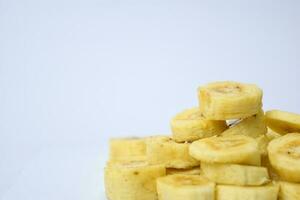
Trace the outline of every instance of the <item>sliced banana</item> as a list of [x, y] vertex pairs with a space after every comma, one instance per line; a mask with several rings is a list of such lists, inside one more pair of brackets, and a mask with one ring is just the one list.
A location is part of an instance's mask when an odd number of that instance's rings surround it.
[[200, 167], [199, 166], [195, 167], [186, 169], [181, 169], [171, 168], [167, 168], [166, 170], [166, 174], [169, 175], [177, 174], [190, 175], [200, 175]]
[[211, 163], [224, 163], [241, 164], [256, 165], [260, 165], [260, 153], [257, 142], [252, 138], [247, 136], [239, 135], [229, 135], [231, 136], [205, 138], [194, 142], [190, 146], [190, 155], [196, 159], [204, 162]]
[[294, 182], [300, 182], [300, 133], [290, 133], [283, 136], [273, 140], [269, 143], [268, 148], [268, 153], [270, 161], [271, 164], [276, 171], [283, 180]]
[[263, 111], [261, 110], [260, 112], [255, 115], [251, 116], [240, 121], [239, 123], [235, 124], [221, 134], [221, 135], [225, 136], [226, 135], [240, 135], [238, 134], [244, 135], [255, 138], [267, 133], [267, 128]]
[[177, 142], [194, 141], [199, 139], [202, 138], [208, 137], [219, 134], [225, 130], [227, 128], [226, 121], [211, 120], [207, 120], [201, 113], [199, 108], [191, 108], [193, 109], [188, 109], [176, 115], [171, 121], [171, 127], [173, 135], [173, 139]]
[[268, 156], [268, 154], [267, 147], [269, 143], [272, 140], [265, 134], [264, 134], [254, 139], [257, 141], [260, 152], [262, 156]]
[[300, 183], [295, 183], [280, 181], [279, 183], [280, 187], [279, 196], [279, 200], [299, 200], [300, 198]]
[[242, 186], [222, 185], [218, 185], [217, 188], [217, 200], [277, 200], [279, 189], [279, 188], [278, 184], [275, 184], [271, 183], [266, 185], [260, 186]]
[[174, 174], [176, 175], [171, 175], [163, 177], [157, 179], [157, 188], [159, 200], [215, 200], [215, 183], [214, 183], [203, 177], [198, 175], [188, 175]]
[[133, 138], [119, 138], [111, 139], [110, 142], [110, 151], [109, 160], [112, 162], [117, 161], [136, 160], [144, 160], [146, 157], [146, 143], [144, 138], [135, 138], [131, 137]]
[[200, 104], [200, 109], [201, 111], [207, 119], [218, 120], [223, 120], [244, 118], [249, 117], [256, 114], [260, 112], [262, 105], [262, 90], [255, 85], [251, 84], [246, 84], [235, 82], [225, 81], [227, 82], [217, 82], [208, 84], [198, 89], [198, 93]]
[[271, 181], [269, 177], [267, 168], [263, 167], [252, 166], [233, 164], [221, 164], [203, 163], [202, 161], [201, 165], [201, 169], [203, 173], [203, 175], [209, 179], [210, 180], [215, 182], [219, 184], [227, 184], [245, 186], [255, 186], [262, 185]]
[[269, 127], [276, 132], [282, 134], [298, 132], [300, 132], [300, 115], [298, 114], [293, 113], [284, 111], [276, 110], [273, 110], [266, 112], [266, 120], [268, 127]]
[[282, 135], [274, 131], [268, 127], [268, 130], [266, 134], [267, 136], [270, 140], [270, 141], [279, 137], [282, 136]]
[[156, 136], [152, 137], [147, 138], [147, 159], [150, 164], [162, 164], [167, 168], [176, 168], [180, 169], [189, 168], [197, 166], [199, 166], [199, 161], [193, 158], [189, 155], [189, 148], [190, 144], [188, 143], [177, 143], [172, 139], [168, 137], [164, 136]]
[[274, 181], [279, 181], [280, 179], [280, 177], [279, 176], [270, 163], [268, 156], [262, 156], [261, 161], [261, 166], [264, 167], [268, 169], [268, 171], [270, 178]]
[[108, 199], [113, 200], [157, 200], [156, 179], [166, 175], [166, 171], [164, 165], [149, 165], [145, 162], [141, 161], [129, 161], [127, 162], [120, 162], [107, 165], [105, 169], [105, 175], [104, 177], [106, 193]]

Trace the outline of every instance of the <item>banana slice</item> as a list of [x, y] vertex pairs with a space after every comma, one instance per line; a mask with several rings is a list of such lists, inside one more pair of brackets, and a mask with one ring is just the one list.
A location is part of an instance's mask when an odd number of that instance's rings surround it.
[[280, 181], [279, 183], [280, 187], [279, 196], [279, 200], [299, 200], [300, 198], [300, 183], [296, 183], [286, 182]]
[[162, 164], [167, 168], [176, 168], [180, 169], [189, 168], [197, 166], [199, 166], [199, 161], [193, 158], [189, 155], [189, 148], [190, 144], [188, 143], [176, 143], [175, 141], [168, 137], [164, 136], [155, 136], [147, 139], [147, 159], [150, 164]]
[[266, 134], [267, 136], [270, 140], [270, 141], [279, 137], [282, 136], [282, 135], [274, 131], [268, 127], [268, 130]]
[[198, 166], [196, 167], [195, 167], [187, 169], [183, 169], [167, 168], [166, 170], [166, 174], [169, 175], [177, 174], [190, 175], [200, 175], [200, 167]]
[[105, 169], [105, 175], [104, 177], [106, 193], [108, 199], [113, 200], [157, 200], [156, 182], [156, 178], [160, 177], [165, 176], [166, 172], [164, 165], [149, 165], [145, 162], [141, 161], [132, 161], [130, 162], [121, 162], [108, 165]]
[[258, 114], [251, 116], [242, 120], [238, 123], [232, 126], [221, 134], [221, 135], [225, 136], [226, 135], [237, 135], [239, 134], [244, 135], [255, 138], [267, 133], [267, 128], [263, 111], [261, 110]]
[[215, 182], [219, 184], [227, 184], [245, 186], [255, 186], [262, 185], [266, 183], [271, 182], [270, 181], [267, 168], [263, 167], [252, 166], [233, 164], [221, 164], [203, 163], [202, 161], [201, 165], [201, 169], [203, 173], [203, 175], [209, 179], [210, 180]]
[[211, 182], [207, 179], [201, 176], [197, 175], [186, 175], [174, 174], [176, 175], [171, 175], [163, 177], [157, 179], [157, 188], [159, 200], [184, 200], [182, 199], [191, 200], [215, 200], [215, 183]]
[[268, 156], [268, 154], [267, 147], [269, 143], [272, 140], [265, 134], [264, 134], [254, 139], [257, 141], [260, 152], [262, 156]]
[[198, 93], [200, 104], [200, 109], [201, 111], [207, 119], [218, 120], [236, 119], [249, 117], [256, 114], [260, 112], [262, 105], [262, 90], [255, 85], [251, 84], [246, 84], [234, 82], [226, 81], [228, 82], [217, 82], [208, 84], [198, 89]]
[[214, 135], [219, 134], [225, 130], [227, 128], [226, 121], [207, 120], [201, 113], [199, 108], [191, 108], [193, 109], [188, 109], [176, 115], [171, 121], [171, 127], [173, 135], [173, 139], [177, 142], [193, 141], [197, 140], [201, 138], [209, 137]]
[[217, 188], [217, 199], [220, 200], [277, 200], [279, 190], [279, 186], [276, 184], [271, 183], [266, 185], [260, 186], [240, 186], [222, 185], [218, 185]]
[[110, 140], [110, 161], [117, 161], [136, 160], [144, 160], [146, 157], [146, 144], [145, 139], [141, 138], [116, 138]]
[[269, 127], [276, 132], [282, 134], [297, 132], [300, 132], [300, 115], [298, 114], [282, 111], [276, 110], [272, 110], [267, 112], [266, 113], [266, 120], [268, 127]]
[[269, 143], [268, 148], [268, 153], [270, 161], [271, 164], [276, 171], [283, 180], [294, 182], [300, 182], [300, 133], [290, 133], [283, 136], [273, 140]]
[[261, 161], [261, 166], [267, 168], [268, 170], [269, 175], [271, 179], [271, 180], [275, 181], [279, 181], [280, 179], [280, 177], [279, 176], [270, 163], [268, 156], [262, 156]]
[[190, 155], [198, 160], [209, 163], [224, 163], [239, 164], [260, 165], [260, 153], [257, 142], [252, 138], [247, 136], [239, 135], [229, 135], [231, 136], [205, 138], [194, 142], [190, 146]]

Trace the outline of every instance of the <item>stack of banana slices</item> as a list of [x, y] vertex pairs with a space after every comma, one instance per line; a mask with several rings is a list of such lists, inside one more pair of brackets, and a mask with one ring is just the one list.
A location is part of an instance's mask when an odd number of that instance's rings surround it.
[[262, 109], [262, 90], [255, 85], [233, 82], [214, 82], [199, 88], [198, 92], [199, 102], [199, 107], [185, 110], [175, 116], [171, 121], [172, 136], [165, 136], [161, 135], [144, 138], [127, 138], [111, 139], [110, 144], [110, 157], [105, 168], [105, 181], [106, 193], [109, 200], [256, 200], [300, 200], [300, 115], [277, 110], [272, 110], [265, 113]]

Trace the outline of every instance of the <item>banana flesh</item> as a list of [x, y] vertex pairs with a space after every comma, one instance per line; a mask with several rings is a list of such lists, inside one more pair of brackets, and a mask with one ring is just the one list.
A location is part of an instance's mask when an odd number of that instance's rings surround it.
[[144, 138], [116, 138], [110, 140], [110, 144], [109, 145], [110, 149], [110, 153], [109, 158], [110, 162], [114, 162], [130, 160], [145, 160], [146, 156], [146, 143]]
[[199, 166], [199, 161], [193, 158], [189, 155], [189, 148], [190, 144], [188, 143], [176, 143], [172, 138], [164, 136], [154, 136], [147, 139], [147, 159], [150, 164], [162, 164], [167, 168], [173, 168], [182, 169], [189, 168], [197, 166]]
[[256, 186], [265, 184], [271, 181], [269, 177], [267, 168], [263, 167], [252, 166], [233, 164], [217, 164], [205, 163], [201, 163], [201, 169], [203, 173], [203, 175], [209, 179], [210, 180], [215, 182], [219, 184], [227, 184], [245, 186]]
[[290, 133], [283, 136], [273, 140], [269, 143], [268, 148], [268, 154], [270, 162], [272, 166], [283, 180], [294, 182], [300, 182], [300, 133]]
[[300, 198], [300, 183], [295, 183], [280, 181], [279, 183], [280, 187], [279, 196], [279, 200], [299, 200]]
[[221, 134], [222, 136], [231, 135], [245, 135], [251, 137], [256, 138], [266, 133], [267, 133], [267, 128], [263, 111], [260, 111], [258, 114], [251, 116], [247, 118], [243, 119], [238, 123], [232, 126]]
[[207, 120], [201, 113], [199, 108], [191, 108], [193, 109], [188, 109], [176, 115], [171, 121], [171, 127], [173, 135], [173, 139], [177, 142], [194, 141], [199, 139], [208, 137], [222, 133], [227, 127], [226, 122], [227, 121], [213, 120]]
[[195, 167], [186, 169], [181, 169], [171, 168], [167, 168], [166, 170], [166, 174], [169, 175], [177, 174], [190, 175], [200, 175], [200, 167], [199, 166]]
[[242, 118], [246, 118], [256, 114], [260, 112], [262, 105], [262, 90], [255, 85], [251, 84], [246, 84], [234, 82], [226, 81], [228, 82], [217, 82], [208, 84], [198, 89], [198, 94], [200, 105], [200, 109], [201, 111], [207, 119], [218, 120], [238, 119]]
[[277, 200], [278, 192], [279, 192], [279, 188], [278, 184], [275, 184], [271, 183], [266, 185], [260, 186], [242, 186], [222, 185], [218, 185], [217, 188], [217, 200]]
[[215, 183], [214, 183], [203, 177], [198, 175], [190, 175], [174, 174], [176, 175], [171, 175], [163, 177], [157, 179], [157, 188], [159, 200], [215, 200]]
[[105, 169], [105, 184], [106, 194], [109, 200], [157, 200], [156, 179], [166, 175], [166, 171], [164, 165], [149, 165], [145, 162], [141, 161], [127, 161], [125, 162], [120, 162], [107, 165]]
[[276, 132], [282, 134], [292, 133], [296, 132], [300, 133], [300, 115], [294, 113], [277, 110], [272, 110], [267, 112], [266, 113], [266, 120], [268, 127], [269, 127]]
[[189, 152], [191, 156], [202, 162], [211, 163], [222, 163], [241, 164], [256, 165], [260, 166], [261, 162], [260, 152], [256, 140], [250, 137], [242, 135], [229, 135], [231, 136], [205, 138], [194, 142], [190, 146]]

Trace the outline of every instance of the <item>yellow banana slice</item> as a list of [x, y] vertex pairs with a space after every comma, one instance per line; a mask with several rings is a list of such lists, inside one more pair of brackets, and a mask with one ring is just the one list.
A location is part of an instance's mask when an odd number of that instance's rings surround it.
[[186, 175], [174, 174], [176, 175], [171, 175], [163, 177], [157, 179], [157, 188], [159, 200], [215, 200], [215, 183], [211, 182], [207, 179], [201, 176], [197, 175]]
[[283, 136], [273, 140], [269, 143], [268, 148], [268, 153], [270, 161], [271, 164], [276, 171], [283, 180], [294, 182], [300, 182], [300, 133], [290, 133]]
[[166, 170], [166, 174], [169, 175], [177, 174], [190, 175], [200, 175], [200, 167], [198, 166], [196, 167], [186, 169], [182, 169], [168, 168]]
[[228, 135], [236, 135], [241, 134], [239, 135], [244, 135], [255, 138], [258, 137], [263, 134], [267, 133], [267, 128], [263, 111], [260, 111], [258, 114], [251, 116], [242, 120], [238, 123], [232, 126], [221, 134], [221, 135], [225, 136]]
[[199, 161], [193, 158], [189, 155], [189, 148], [190, 144], [188, 143], [177, 143], [172, 139], [168, 137], [164, 136], [155, 136], [153, 137], [149, 137], [146, 142], [147, 146], [147, 159], [150, 164], [162, 164], [167, 168], [176, 168], [180, 169], [189, 168], [196, 166], [199, 166]]
[[129, 162], [121, 162], [108, 165], [105, 169], [105, 184], [106, 194], [109, 200], [157, 200], [156, 179], [159, 177], [165, 176], [166, 173], [164, 165], [149, 165], [145, 162], [139, 161], [133, 161]]
[[266, 134], [267, 136], [270, 140], [270, 141], [279, 137], [282, 136], [282, 135], [276, 132], [269, 128], [268, 129], [268, 130]]
[[193, 109], [188, 109], [176, 115], [171, 121], [171, 127], [173, 135], [173, 139], [177, 142], [193, 141], [197, 140], [201, 138], [209, 137], [214, 135], [219, 134], [225, 130], [227, 128], [226, 121], [208, 120], [202, 115], [199, 108], [191, 108]]
[[207, 119], [217, 120], [221, 120], [234, 119], [245, 118], [257, 114], [261, 110], [262, 104], [262, 90], [255, 85], [251, 84], [246, 84], [235, 82], [225, 81], [227, 82], [217, 82], [208, 84], [198, 89], [198, 93], [200, 104], [200, 109], [201, 111]]
[[190, 146], [190, 155], [196, 159], [204, 162], [211, 163], [222, 163], [241, 164], [256, 165], [260, 165], [260, 153], [257, 142], [252, 138], [247, 136], [239, 135], [229, 135], [231, 136], [205, 138], [194, 142]]
[[268, 127], [269, 127], [276, 132], [282, 134], [297, 132], [300, 132], [300, 115], [298, 114], [282, 111], [276, 110], [266, 111], [266, 120]]
[[222, 185], [218, 185], [217, 188], [217, 200], [277, 200], [279, 190], [279, 186], [276, 184], [271, 183], [266, 185], [260, 186], [240, 186]]
[[116, 161], [135, 160], [145, 160], [146, 156], [146, 143], [144, 138], [116, 138], [110, 140], [110, 154], [109, 158], [111, 162]]
[[279, 200], [299, 200], [300, 198], [300, 183], [296, 183], [286, 182], [280, 181], [279, 183], [280, 187], [279, 196]]
[[202, 161], [201, 165], [201, 169], [203, 173], [203, 175], [209, 179], [210, 180], [215, 182], [219, 184], [227, 184], [245, 186], [255, 186], [262, 185], [266, 183], [271, 182], [270, 181], [267, 168], [263, 167], [252, 166], [233, 164], [221, 164], [203, 163]]

